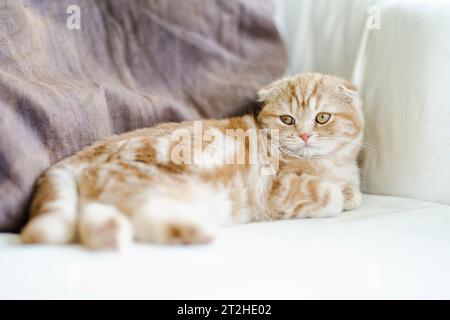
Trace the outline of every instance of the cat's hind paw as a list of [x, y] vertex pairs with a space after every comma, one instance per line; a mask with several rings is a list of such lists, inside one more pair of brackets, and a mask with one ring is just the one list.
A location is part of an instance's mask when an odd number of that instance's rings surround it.
[[57, 214], [49, 213], [51, 214], [44, 214], [31, 220], [21, 232], [21, 239], [22, 243], [31, 244], [45, 243], [50, 244], [63, 244], [72, 242], [74, 237], [74, 227], [69, 223], [64, 218]]
[[208, 228], [200, 225], [184, 223], [173, 223], [166, 226], [166, 239], [168, 243], [179, 244], [206, 244], [212, 242], [214, 238], [214, 232]]
[[150, 213], [141, 213], [132, 218], [136, 237], [139, 241], [166, 244], [206, 244], [214, 241], [215, 229], [208, 225], [199, 221], [169, 215], [164, 217], [160, 216], [156, 216]]
[[82, 244], [94, 250], [118, 250], [123, 248], [131, 243], [133, 238], [133, 234], [131, 224], [128, 218], [120, 212], [114, 207], [109, 205], [98, 203], [92, 203], [83, 207], [80, 217], [79, 228], [79, 234]]

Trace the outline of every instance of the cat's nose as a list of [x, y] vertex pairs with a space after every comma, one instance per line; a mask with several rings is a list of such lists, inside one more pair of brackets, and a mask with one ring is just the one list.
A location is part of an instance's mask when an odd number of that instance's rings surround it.
[[306, 143], [308, 140], [310, 136], [310, 134], [306, 133], [300, 133], [299, 135], [304, 142]]

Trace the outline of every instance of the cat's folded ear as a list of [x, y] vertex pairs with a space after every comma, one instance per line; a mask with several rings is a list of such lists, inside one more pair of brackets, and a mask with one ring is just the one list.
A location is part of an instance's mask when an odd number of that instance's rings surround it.
[[354, 102], [359, 105], [361, 105], [357, 86], [352, 83], [348, 81], [344, 80], [344, 82], [339, 85], [339, 88], [342, 93], [347, 97], [349, 98]]
[[258, 99], [256, 99], [260, 102], [263, 102], [269, 100], [270, 98], [274, 98], [278, 96], [280, 93], [284, 85], [288, 82], [290, 78], [284, 78], [277, 80], [265, 86], [258, 91]]

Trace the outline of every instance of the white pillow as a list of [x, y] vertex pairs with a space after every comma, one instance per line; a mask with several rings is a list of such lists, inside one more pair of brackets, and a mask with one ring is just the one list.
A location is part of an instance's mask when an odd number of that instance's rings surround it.
[[[290, 57], [288, 73], [315, 71], [334, 74], [348, 78], [360, 87], [360, 93], [365, 107], [366, 127], [365, 140], [368, 145], [363, 153], [362, 169], [363, 191], [370, 193], [405, 196], [413, 198], [450, 204], [450, 1], [416, 0], [365, 1], [357, 0], [338, 1], [308, 0], [280, 0], [277, 7], [276, 20], [286, 41]], [[366, 27], [367, 20], [379, 14], [379, 29], [369, 21], [370, 29]]]

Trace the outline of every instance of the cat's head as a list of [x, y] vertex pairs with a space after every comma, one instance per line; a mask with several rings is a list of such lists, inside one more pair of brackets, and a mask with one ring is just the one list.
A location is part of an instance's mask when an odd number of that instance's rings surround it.
[[360, 101], [354, 85], [347, 81], [338, 77], [313, 73], [308, 73], [286, 78], [273, 82], [259, 91], [259, 98], [264, 104], [258, 118], [259, 125], [263, 128], [278, 129], [279, 135], [279, 148], [283, 153], [294, 157], [307, 158], [320, 158], [335, 155], [344, 157], [351, 156], [356, 156], [361, 144], [364, 124]]

